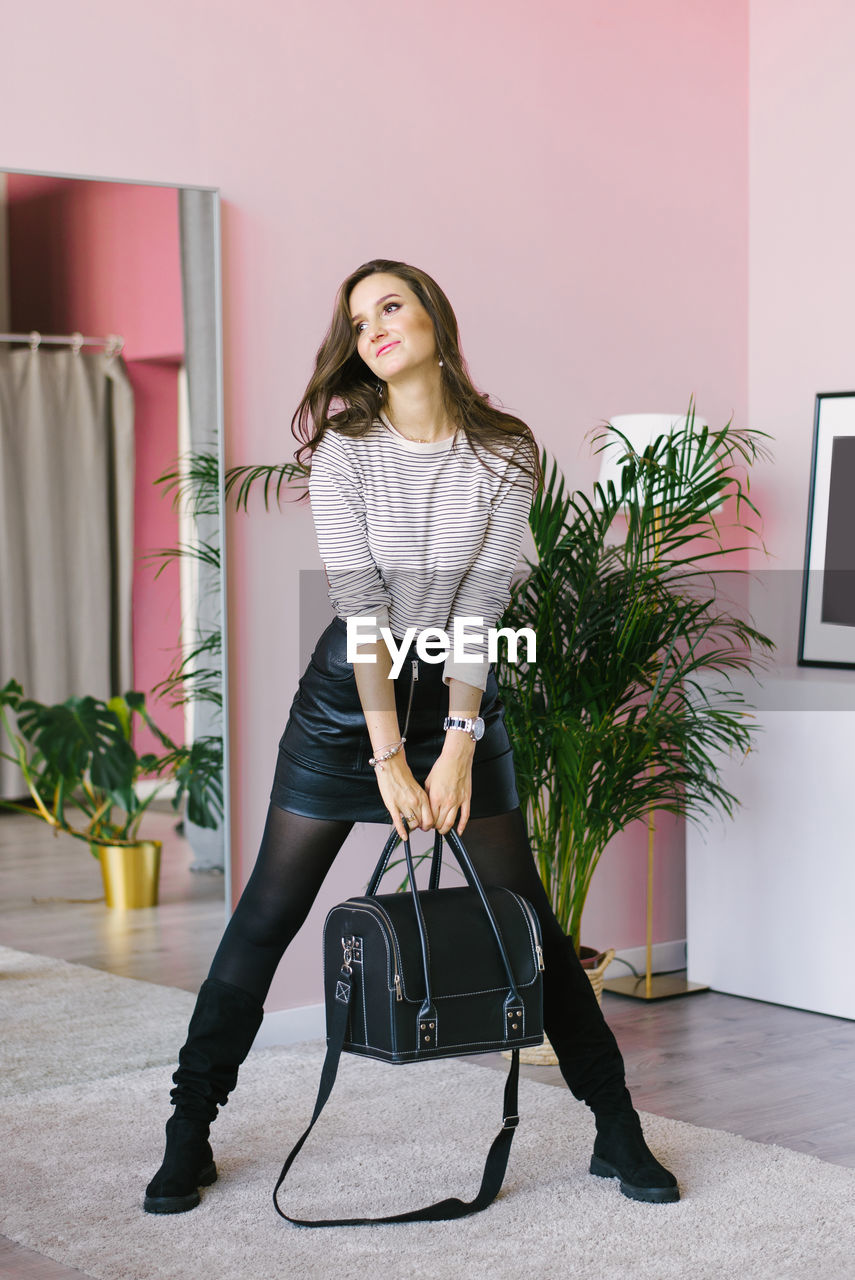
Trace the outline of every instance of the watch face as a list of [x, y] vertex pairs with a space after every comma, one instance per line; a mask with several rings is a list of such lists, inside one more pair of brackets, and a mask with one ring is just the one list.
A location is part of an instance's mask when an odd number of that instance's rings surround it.
[[480, 740], [484, 736], [485, 728], [485, 724], [482, 717], [477, 717], [472, 722], [472, 732], [473, 736], [476, 741]]

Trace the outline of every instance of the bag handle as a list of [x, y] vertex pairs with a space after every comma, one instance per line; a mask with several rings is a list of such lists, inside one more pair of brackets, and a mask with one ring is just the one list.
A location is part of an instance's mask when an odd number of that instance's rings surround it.
[[400, 839], [397, 830], [393, 827], [381, 853], [380, 858], [370, 878], [366, 891], [366, 896], [375, 896], [381, 879], [387, 868], [389, 860]]
[[443, 838], [439, 831], [435, 831], [434, 848], [431, 864], [431, 870], [429, 884], [429, 890], [434, 891], [438, 890], [440, 881], [442, 863], [443, 843]]
[[[452, 851], [470, 887], [475, 890], [488, 917], [499, 950], [509, 987], [508, 1006], [518, 1010], [521, 1003], [512, 969], [497, 920], [470, 857], [456, 831], [453, 827], [445, 835], [445, 839]], [[428, 960], [429, 952], [424, 916], [416, 887], [414, 868], [409, 838], [404, 841], [404, 850], [420, 941], [426, 990], [425, 1008], [432, 1006], [429, 966]], [[387, 841], [368, 886], [367, 895], [374, 896], [392, 852], [401, 838], [394, 828]], [[438, 865], [437, 850], [442, 848], [442, 835], [437, 831], [435, 835], [434, 866]], [[438, 881], [439, 870], [437, 866], [436, 876]]]
[[502, 1186], [515, 1130], [519, 1122], [518, 1104], [519, 1049], [512, 1050], [512, 1060], [504, 1091], [502, 1128], [492, 1143], [486, 1161], [478, 1194], [469, 1202], [451, 1197], [417, 1210], [379, 1217], [313, 1220], [294, 1218], [284, 1212], [278, 1204], [278, 1192], [330, 1096], [335, 1081], [344, 1041], [353, 986], [349, 966], [344, 964], [338, 979], [333, 1015], [329, 1031], [329, 1039], [315, 1106], [310, 1123], [287, 1157], [273, 1193], [274, 1206], [282, 1218], [298, 1226], [325, 1227], [347, 1225], [385, 1224], [456, 1219], [485, 1209], [495, 1198]]
[[[390, 857], [401, 838], [393, 827], [370, 879], [366, 891], [367, 895], [374, 896], [381, 880], [387, 869]], [[443, 838], [439, 831], [435, 831], [429, 888], [433, 891], [439, 888], [442, 859]]]

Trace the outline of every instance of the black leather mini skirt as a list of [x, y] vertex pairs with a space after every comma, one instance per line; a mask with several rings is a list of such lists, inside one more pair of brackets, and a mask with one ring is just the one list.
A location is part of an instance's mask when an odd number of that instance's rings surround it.
[[[384, 823], [391, 821], [380, 795], [373, 767], [368, 763], [373, 753], [352, 669], [346, 658], [346, 624], [336, 617], [321, 636], [297, 690], [280, 744], [270, 800], [278, 807], [304, 816]], [[406, 759], [415, 777], [422, 785], [444, 745], [443, 719], [448, 715], [448, 686], [443, 683], [443, 663], [427, 663], [417, 656], [414, 644], [407, 652], [394, 686], [399, 725], [406, 728]], [[479, 713], [485, 721], [485, 734], [476, 745], [473, 759], [471, 817], [493, 816], [513, 810], [519, 804], [511, 749], [494, 673], [491, 667]]]

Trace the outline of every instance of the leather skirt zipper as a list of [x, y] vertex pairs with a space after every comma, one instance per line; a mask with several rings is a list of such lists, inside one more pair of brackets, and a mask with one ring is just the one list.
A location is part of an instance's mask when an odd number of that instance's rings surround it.
[[411, 659], [411, 675], [407, 707], [404, 726], [401, 732], [401, 737], [405, 738], [408, 730], [414, 691], [414, 686], [419, 677], [418, 672], [418, 661], [415, 659]]

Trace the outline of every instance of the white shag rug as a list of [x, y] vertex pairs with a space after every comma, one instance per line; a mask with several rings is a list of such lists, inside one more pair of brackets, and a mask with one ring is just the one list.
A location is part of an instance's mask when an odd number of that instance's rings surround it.
[[187, 991], [120, 977], [99, 970], [0, 946], [0, 1099], [65, 1083], [94, 1080], [175, 1061], [196, 997]]
[[[621, 1197], [617, 1184], [587, 1174], [594, 1127], [587, 1109], [561, 1089], [523, 1079], [520, 1090], [520, 1121], [503, 1192], [486, 1212], [456, 1222], [311, 1230], [291, 1226], [276, 1216], [270, 1196], [283, 1159], [310, 1116], [324, 1053], [321, 1042], [254, 1052], [243, 1068], [237, 1091], [214, 1125], [212, 1136], [220, 1177], [190, 1214], [149, 1216], [140, 1209], [145, 1185], [161, 1158], [172, 1065], [193, 1002], [186, 994], [0, 948], [0, 1009], [4, 1030], [0, 1062], [4, 1080], [18, 1079], [19, 1088], [0, 1103], [0, 1232], [100, 1280], [278, 1280], [284, 1276], [445, 1280], [559, 1280], [778, 1280], [852, 1276], [855, 1233], [855, 1171], [781, 1148], [649, 1115], [643, 1117], [650, 1144], [679, 1177], [683, 1198], [677, 1205], [647, 1206]], [[285, 1208], [300, 1216], [338, 1216], [397, 1212], [449, 1195], [471, 1198], [476, 1192], [486, 1151], [501, 1122], [502, 1075], [453, 1060], [401, 1068], [345, 1056], [331, 1100], [286, 1183]], [[138, 1067], [147, 1035], [162, 1065]], [[37, 1076], [21, 1071], [23, 1057], [41, 1059]], [[122, 1063], [129, 1018], [133, 1025], [128, 1066]], [[103, 1078], [92, 1077], [98, 1057], [107, 1067]], [[28, 1012], [18, 1007], [25, 983]]]

